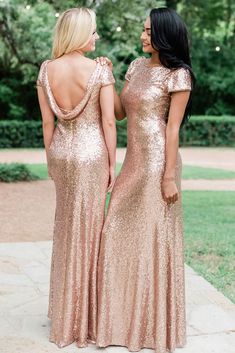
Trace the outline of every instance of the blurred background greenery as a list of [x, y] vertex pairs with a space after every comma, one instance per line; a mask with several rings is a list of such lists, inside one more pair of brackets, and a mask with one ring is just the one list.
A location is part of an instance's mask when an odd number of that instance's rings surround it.
[[187, 24], [190, 36], [191, 50], [193, 66], [197, 79], [197, 85], [195, 90], [193, 111], [193, 115], [235, 115], [235, 72], [234, 68], [235, 56], [235, 0], [178, 0], [164, 1], [142, 0], [88, 0], [74, 1], [50, 0], [46, 1], [40, 0], [0, 0], [0, 118], [6, 120], [36, 120], [40, 119], [36, 93], [35, 82], [41, 62], [50, 57], [53, 28], [60, 13], [69, 7], [84, 6], [94, 8], [97, 14], [98, 32], [101, 37], [94, 56], [105, 55], [112, 59], [114, 66], [114, 71], [119, 91], [123, 83], [125, 73], [130, 62], [135, 58], [142, 55], [139, 37], [143, 27], [143, 23], [151, 8], [165, 6], [176, 9], [181, 15]]

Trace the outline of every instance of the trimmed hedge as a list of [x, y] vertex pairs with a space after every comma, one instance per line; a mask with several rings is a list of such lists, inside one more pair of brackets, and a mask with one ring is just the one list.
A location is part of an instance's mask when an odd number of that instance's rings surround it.
[[[180, 146], [235, 146], [235, 116], [194, 116], [190, 118], [189, 122], [182, 127], [180, 135]], [[32, 121], [2, 120], [0, 123], [0, 148], [25, 147], [43, 147], [42, 125], [41, 121]], [[126, 119], [117, 123], [118, 139], [118, 147], [126, 147]]]
[[[235, 146], [235, 116], [192, 116], [186, 124], [181, 128], [180, 133], [180, 146], [224, 146], [231, 147]], [[118, 147], [126, 147], [126, 120], [122, 120], [124, 121], [117, 122], [118, 138]]]
[[180, 142], [181, 146], [224, 146], [231, 147], [235, 146], [235, 116], [194, 116], [190, 118], [189, 122], [182, 127], [180, 135]]
[[25, 164], [17, 163], [12, 163], [8, 164], [6, 163], [2, 163], [4, 164], [0, 164], [0, 182], [9, 182], [28, 181], [37, 180], [40, 178], [39, 177], [33, 174], [28, 168]]
[[[180, 133], [180, 146], [224, 146], [231, 147], [235, 146], [235, 116], [192, 116], [186, 124], [181, 128]], [[126, 147], [126, 120], [117, 123], [118, 137], [118, 147]]]
[[29, 147], [43, 147], [43, 140], [42, 125], [41, 121], [36, 121], [30, 120], [28, 121], [9, 120], [2, 120], [0, 123], [0, 148]]

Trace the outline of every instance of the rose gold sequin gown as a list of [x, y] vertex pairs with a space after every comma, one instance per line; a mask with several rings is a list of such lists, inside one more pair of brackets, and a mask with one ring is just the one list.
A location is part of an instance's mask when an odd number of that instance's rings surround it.
[[[121, 97], [127, 116], [128, 128], [128, 144], [126, 156], [121, 172], [116, 181], [112, 194], [107, 216], [102, 234], [98, 270], [98, 314], [97, 345], [101, 347], [112, 345], [126, 346], [131, 351], [138, 351], [142, 348], [152, 348], [157, 353], [164, 353], [168, 350], [173, 351], [176, 347], [184, 345], [186, 341], [185, 326], [185, 304], [183, 246], [181, 200], [169, 207], [162, 199], [161, 188], [161, 181], [165, 163], [165, 140], [166, 120], [170, 104], [171, 91], [191, 90], [191, 82], [189, 72], [184, 69], [172, 70], [162, 67], [148, 67], [148, 59], [140, 58], [132, 62], [125, 77], [129, 82]], [[177, 166], [177, 183], [180, 190], [181, 160], [178, 155]]]
[[74, 342], [80, 347], [86, 347], [88, 340], [95, 341], [96, 337], [97, 307], [97, 265], [101, 231], [103, 226], [105, 203], [109, 174], [108, 152], [105, 143], [101, 119], [101, 110], [99, 102], [101, 87], [115, 83], [112, 74], [108, 67], [97, 64], [95, 69], [90, 77], [84, 97], [72, 111], [63, 110], [57, 104], [50, 88], [47, 72], [47, 66], [48, 60], [42, 64], [37, 84], [42, 86], [47, 97], [51, 108], [58, 119], [56, 127], [49, 150], [49, 169], [55, 184], [56, 192], [56, 207], [51, 270], [49, 308], [48, 315], [51, 321], [50, 341], [55, 342], [60, 348]]

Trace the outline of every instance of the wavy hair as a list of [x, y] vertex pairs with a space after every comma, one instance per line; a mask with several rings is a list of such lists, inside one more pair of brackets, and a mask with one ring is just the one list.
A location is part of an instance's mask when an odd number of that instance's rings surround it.
[[[188, 70], [191, 76], [192, 88], [194, 88], [196, 80], [192, 69], [189, 51], [189, 44], [187, 28], [180, 16], [173, 9], [165, 8], [158, 8], [156, 9], [152, 9], [150, 13], [151, 29], [151, 43], [153, 48], [158, 51], [161, 64], [166, 67], [172, 69], [184, 68]], [[191, 113], [192, 105], [192, 91], [191, 91], [182, 122], [182, 126], [187, 121]]]
[[75, 50], [78, 50], [86, 46], [92, 37], [92, 33], [96, 25], [96, 16], [94, 11], [90, 9], [86, 8], [71, 8], [62, 13], [57, 22], [55, 27], [53, 43], [52, 54], [53, 59], [58, 58], [65, 54], [69, 53]]

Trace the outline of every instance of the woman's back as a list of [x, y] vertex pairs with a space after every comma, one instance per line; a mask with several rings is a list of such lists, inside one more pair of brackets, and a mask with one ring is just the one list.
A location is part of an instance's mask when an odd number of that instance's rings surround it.
[[[37, 82], [39, 100], [43, 123], [43, 134], [50, 174], [54, 181], [56, 192], [56, 206], [50, 284], [50, 294], [48, 315], [51, 320], [50, 341], [56, 343], [59, 347], [63, 347], [75, 341], [78, 347], [86, 347], [89, 341], [96, 341], [97, 289], [96, 279], [100, 238], [103, 225], [107, 187], [114, 182], [115, 140], [116, 133], [115, 125], [113, 87], [114, 79], [110, 70], [85, 57], [86, 53], [95, 50], [95, 43], [99, 37], [96, 31], [95, 13], [91, 9], [81, 8], [74, 8], [66, 11], [59, 17], [55, 30], [52, 53], [53, 60], [47, 60], [42, 63]], [[55, 127], [55, 115], [58, 119]]]
[[89, 80], [96, 67], [96, 63], [92, 60], [81, 56], [81, 57], [69, 55], [70, 56], [65, 55], [61, 58], [59, 58], [48, 63], [47, 68], [47, 72], [49, 84], [57, 105], [64, 110], [73, 110], [81, 101], [86, 93]]

